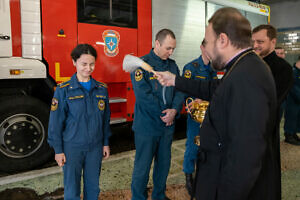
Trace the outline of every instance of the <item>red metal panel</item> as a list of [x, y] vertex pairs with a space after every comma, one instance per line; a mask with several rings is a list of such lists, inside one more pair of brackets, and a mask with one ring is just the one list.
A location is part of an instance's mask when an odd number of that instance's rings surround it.
[[58, 1], [48, 0], [41, 0], [42, 12], [42, 23], [43, 45], [43, 55], [45, 59], [49, 65], [49, 72], [52, 77], [56, 79], [56, 81], [61, 82], [67, 80], [65, 77], [70, 77], [75, 71], [74, 67], [71, 60], [70, 54], [72, 50], [77, 44], [77, 1], [71, 0]]
[[[132, 53], [136, 56], [137, 50], [137, 30], [130, 28], [124, 28], [109, 26], [91, 24], [79, 23], [78, 26], [78, 43], [88, 43], [92, 45], [96, 48], [98, 55], [95, 71], [93, 73], [93, 77], [100, 81], [107, 83], [118, 82], [126, 82], [130, 80], [129, 72], [128, 74], [122, 70], [122, 66], [124, 55]], [[103, 35], [107, 30], [111, 30], [120, 36], [118, 43], [118, 53], [114, 56], [107, 56], [105, 53], [105, 46], [104, 42]]]
[[150, 52], [150, 50], [152, 47], [152, 7], [151, 0], [138, 0], [138, 56], [142, 56]]
[[22, 55], [22, 50], [21, 31], [21, 23], [20, 4], [20, 0], [10, 0], [10, 4], [11, 22], [11, 29], [12, 47], [12, 55], [16, 57], [21, 57]]
[[132, 84], [133, 83], [129, 82], [127, 84], [127, 93], [126, 98], [128, 103], [127, 104], [127, 110], [126, 108], [127, 114], [127, 121], [131, 121], [133, 120], [134, 106], [135, 101], [135, 97], [133, 89]]
[[[78, 43], [88, 43], [92, 45], [96, 48], [98, 54], [98, 58], [96, 62], [96, 67], [93, 73], [93, 77], [97, 80], [104, 82], [108, 84], [108, 90], [110, 98], [117, 98], [127, 99], [128, 102], [114, 103], [110, 104], [111, 114], [112, 118], [118, 117], [125, 118], [130, 121], [132, 120], [131, 115], [128, 110], [128, 107], [134, 106], [134, 100], [127, 98], [127, 83], [130, 82], [130, 74], [123, 71], [122, 67], [123, 59], [125, 55], [131, 53], [137, 56], [137, 29], [129, 28], [124, 28], [111, 26], [107, 26], [95, 24], [78, 23]], [[109, 51], [107, 43], [110, 39], [106, 41], [105, 37], [109, 35], [113, 35], [114, 40], [111, 44], [117, 44], [113, 51]]]
[[[70, 56], [71, 50], [79, 43], [88, 43], [92, 45], [96, 48], [98, 54], [98, 58], [96, 62], [96, 68], [92, 76], [97, 80], [107, 83], [110, 97], [118, 97], [127, 99], [127, 102], [110, 104], [112, 114], [111, 117], [122, 117], [127, 119], [127, 121], [131, 121], [133, 115], [135, 98], [130, 80], [130, 75], [122, 70], [122, 63], [125, 54], [131, 53], [140, 56], [147, 54], [150, 50], [152, 46], [152, 29], [151, 0], [138, 0], [138, 29], [82, 23], [77, 23], [77, 2], [72, 0], [58, 1], [46, 0], [42, 0], [42, 20], [43, 42], [43, 55], [49, 66], [49, 73], [59, 82], [64, 81], [74, 73], [75, 69], [72, 64]], [[107, 30], [111, 30], [118, 35], [118, 51], [108, 56], [103, 36]], [[63, 29], [63, 34], [58, 32]]]

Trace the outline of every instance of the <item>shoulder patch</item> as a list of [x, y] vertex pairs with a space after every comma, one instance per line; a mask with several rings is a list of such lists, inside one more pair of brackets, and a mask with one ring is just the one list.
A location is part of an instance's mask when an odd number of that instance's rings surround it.
[[192, 74], [190, 70], [185, 70], [184, 75], [184, 77], [190, 79]]
[[100, 99], [98, 102], [98, 106], [99, 110], [103, 111], [105, 108], [105, 104], [104, 100]]
[[143, 71], [141, 69], [137, 69], [135, 72], [135, 80], [138, 81], [142, 80], [143, 76]]
[[58, 100], [55, 98], [52, 99], [51, 107], [51, 111], [53, 111], [57, 110], [58, 106]]
[[98, 85], [98, 87], [103, 87], [107, 88], [108, 87], [107, 84], [106, 84], [102, 82], [96, 81]]

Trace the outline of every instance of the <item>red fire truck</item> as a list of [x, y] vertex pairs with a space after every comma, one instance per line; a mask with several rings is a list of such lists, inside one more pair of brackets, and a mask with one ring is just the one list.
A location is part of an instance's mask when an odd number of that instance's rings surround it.
[[135, 99], [130, 79], [129, 74], [122, 71], [122, 62], [124, 55], [130, 53], [138, 56], [142, 56], [150, 51], [155, 33], [162, 28], [170, 28], [175, 32], [177, 39], [177, 47], [173, 57], [182, 70], [185, 63], [199, 56], [199, 46], [204, 36], [205, 26], [207, 21], [214, 11], [223, 6], [229, 6], [238, 8], [249, 19], [253, 26], [268, 22], [269, 12], [270, 7], [242, 0], [229, 1], [215, 0], [162, 0], [62, 0], [58, 1], [48, 0], [0, 0], [0, 140], [0, 171], [10, 171], [30, 169], [48, 161], [52, 153], [47, 143], [47, 128], [50, 103], [56, 84], [69, 80], [75, 69], [71, 62], [70, 51], [79, 43], [89, 43], [95, 47], [99, 55], [93, 77], [97, 80], [107, 83], [110, 97], [111, 119], [112, 124], [132, 121], [133, 117]]

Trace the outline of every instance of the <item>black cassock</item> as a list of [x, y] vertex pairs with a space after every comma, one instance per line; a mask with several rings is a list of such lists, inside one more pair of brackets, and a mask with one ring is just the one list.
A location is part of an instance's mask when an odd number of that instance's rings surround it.
[[200, 131], [200, 150], [197, 170], [196, 175], [196, 184], [195, 189], [196, 195], [196, 199], [204, 200], [278, 200], [281, 198], [280, 187], [280, 169], [278, 153], [279, 143], [275, 142], [276, 112], [277, 103], [276, 98], [275, 84], [269, 67], [250, 49], [241, 53], [232, 60], [226, 66], [226, 72], [221, 80], [204, 81], [198, 80], [189, 80], [182, 77], [176, 77], [175, 83], [175, 87], [181, 91], [210, 102], [205, 118]]

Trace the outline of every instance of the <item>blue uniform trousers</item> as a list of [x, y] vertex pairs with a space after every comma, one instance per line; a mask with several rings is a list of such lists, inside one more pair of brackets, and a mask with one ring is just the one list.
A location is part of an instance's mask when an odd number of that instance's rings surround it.
[[132, 193], [132, 200], [147, 200], [147, 186], [149, 178], [149, 174], [153, 158], [154, 158], [153, 179], [153, 185], [152, 200], [161, 200], [165, 198], [166, 181], [169, 172], [171, 157], [171, 147], [173, 135], [172, 133], [166, 133], [161, 136], [147, 136], [139, 134], [135, 134], [135, 140], [136, 152], [133, 172], [131, 189]]
[[200, 128], [200, 124], [195, 121], [189, 116], [188, 115], [187, 124], [187, 130], [186, 135], [187, 133], [186, 147], [184, 155], [183, 168], [183, 172], [188, 174], [192, 174], [195, 170], [195, 166], [197, 158], [198, 148], [198, 147], [199, 146], [195, 145], [194, 140], [195, 136], [199, 135]]
[[101, 169], [102, 153], [103, 149], [102, 145], [98, 145], [91, 148], [82, 149], [82, 148], [69, 147], [66, 145], [64, 145], [64, 151], [66, 158], [66, 162], [63, 168], [64, 176], [64, 200], [80, 200], [80, 196], [81, 186], [80, 188], [81, 180], [81, 176], [83, 171], [83, 182], [84, 186], [83, 190], [84, 200], [97, 200], [100, 192], [99, 185], [99, 178]]
[[285, 134], [290, 135], [294, 135], [298, 133], [296, 132], [300, 132], [300, 105], [298, 104], [296, 104], [289, 102], [286, 103], [290, 103], [286, 105], [285, 118], [284, 128]]

